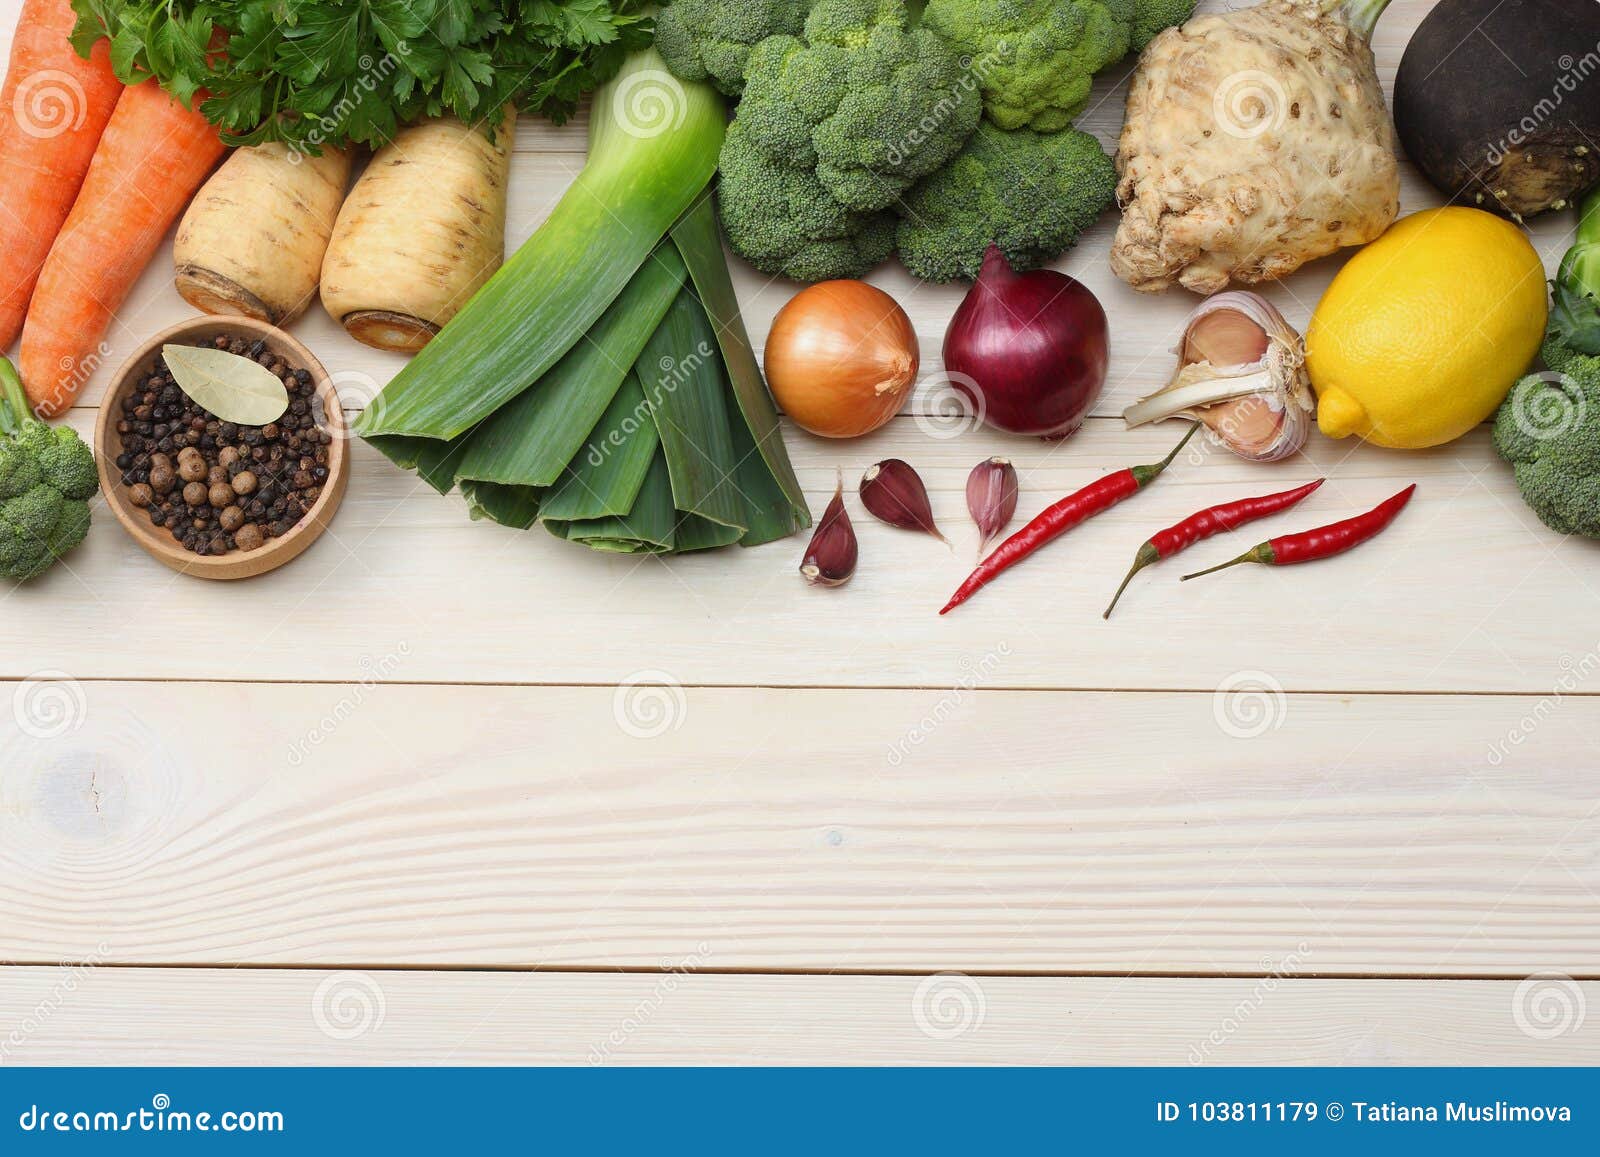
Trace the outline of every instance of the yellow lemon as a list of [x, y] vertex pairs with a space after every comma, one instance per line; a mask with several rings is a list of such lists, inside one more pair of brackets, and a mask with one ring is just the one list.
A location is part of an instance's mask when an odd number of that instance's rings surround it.
[[1481, 210], [1451, 207], [1416, 213], [1400, 221], [1349, 260], [1318, 304], [1307, 332], [1307, 367], [1319, 400], [1318, 423], [1324, 434], [1338, 439], [1355, 434], [1385, 448], [1418, 449], [1450, 442], [1488, 418], [1534, 359], [1548, 321], [1545, 274], [1540, 257], [1522, 231], [1508, 221]]

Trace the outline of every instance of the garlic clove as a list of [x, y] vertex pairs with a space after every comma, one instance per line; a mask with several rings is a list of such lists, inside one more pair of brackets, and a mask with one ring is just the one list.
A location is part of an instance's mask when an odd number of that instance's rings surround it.
[[1192, 312], [1178, 347], [1180, 366], [1166, 387], [1123, 412], [1130, 427], [1177, 415], [1204, 423], [1214, 438], [1238, 456], [1253, 461], [1275, 461], [1301, 450], [1311, 430], [1315, 404], [1304, 362], [1303, 340], [1270, 302], [1250, 291], [1229, 291], [1208, 297]]
[[843, 501], [841, 473], [835, 494], [825, 510], [807, 547], [799, 572], [807, 583], [827, 587], [843, 586], [853, 575], [858, 561], [858, 542]]
[[987, 546], [1010, 522], [1014, 516], [1018, 500], [1018, 481], [1016, 469], [1008, 459], [1001, 457], [992, 457], [977, 465], [970, 473], [966, 489], [967, 506], [981, 534], [979, 549], [980, 555]]
[[900, 459], [888, 459], [875, 464], [866, 471], [860, 483], [859, 492], [863, 504], [869, 512], [882, 521], [898, 528], [921, 531], [947, 542], [935, 523], [928, 492], [922, 480], [913, 467]]

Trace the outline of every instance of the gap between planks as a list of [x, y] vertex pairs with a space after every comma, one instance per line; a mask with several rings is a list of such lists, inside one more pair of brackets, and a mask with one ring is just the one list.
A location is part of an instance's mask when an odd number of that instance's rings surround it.
[[[581, 965], [404, 963], [351, 960], [298, 962], [242, 961], [107, 961], [93, 965], [97, 970], [112, 971], [330, 972], [349, 971], [467, 975], [615, 976], [661, 976], [682, 974], [676, 967]], [[1291, 979], [1278, 970], [1110, 970], [962, 968], [959, 974], [978, 979], [1144, 980], [1210, 980]], [[692, 970], [698, 975], [727, 977], [866, 978], [912, 978], [936, 975], [950, 970], [935, 967], [913, 968], [814, 968], [751, 965], [730, 967], [698, 966]], [[1295, 980], [1398, 982], [1521, 982], [1529, 974], [1517, 971], [1501, 973], [1307, 970], [1295, 972]], [[0, 960], [0, 976], [8, 969], [72, 967], [74, 960]], [[1600, 972], [1575, 971], [1561, 974], [1565, 980], [1584, 983], [1600, 982]]]

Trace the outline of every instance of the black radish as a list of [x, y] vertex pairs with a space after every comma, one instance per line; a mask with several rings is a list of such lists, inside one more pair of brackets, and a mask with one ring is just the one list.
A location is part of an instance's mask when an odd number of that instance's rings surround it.
[[1409, 42], [1398, 71], [1394, 97], [1395, 124], [1404, 151], [1438, 189], [1456, 203], [1481, 207], [1519, 220], [1550, 209], [1564, 209], [1600, 179], [1600, 0], [1442, 0], [1425, 18]]

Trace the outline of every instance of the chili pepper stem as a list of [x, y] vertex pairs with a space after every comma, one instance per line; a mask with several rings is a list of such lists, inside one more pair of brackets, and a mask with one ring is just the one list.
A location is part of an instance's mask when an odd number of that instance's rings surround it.
[[1201, 427], [1201, 423], [1193, 422], [1185, 435], [1167, 456], [1157, 463], [1131, 467], [1131, 470], [1139, 487], [1143, 488], [1163, 472], [1175, 459]]
[[1181, 581], [1187, 581], [1244, 563], [1258, 563], [1270, 565], [1272, 561], [1271, 543], [1262, 543], [1238, 557], [1213, 567], [1182, 576]]
[[1103, 613], [1103, 619], [1108, 620], [1112, 612], [1135, 575], [1149, 565], [1158, 560], [1159, 556], [1151, 544], [1147, 543], [1140, 547], [1134, 563], [1117, 589], [1111, 602]]

